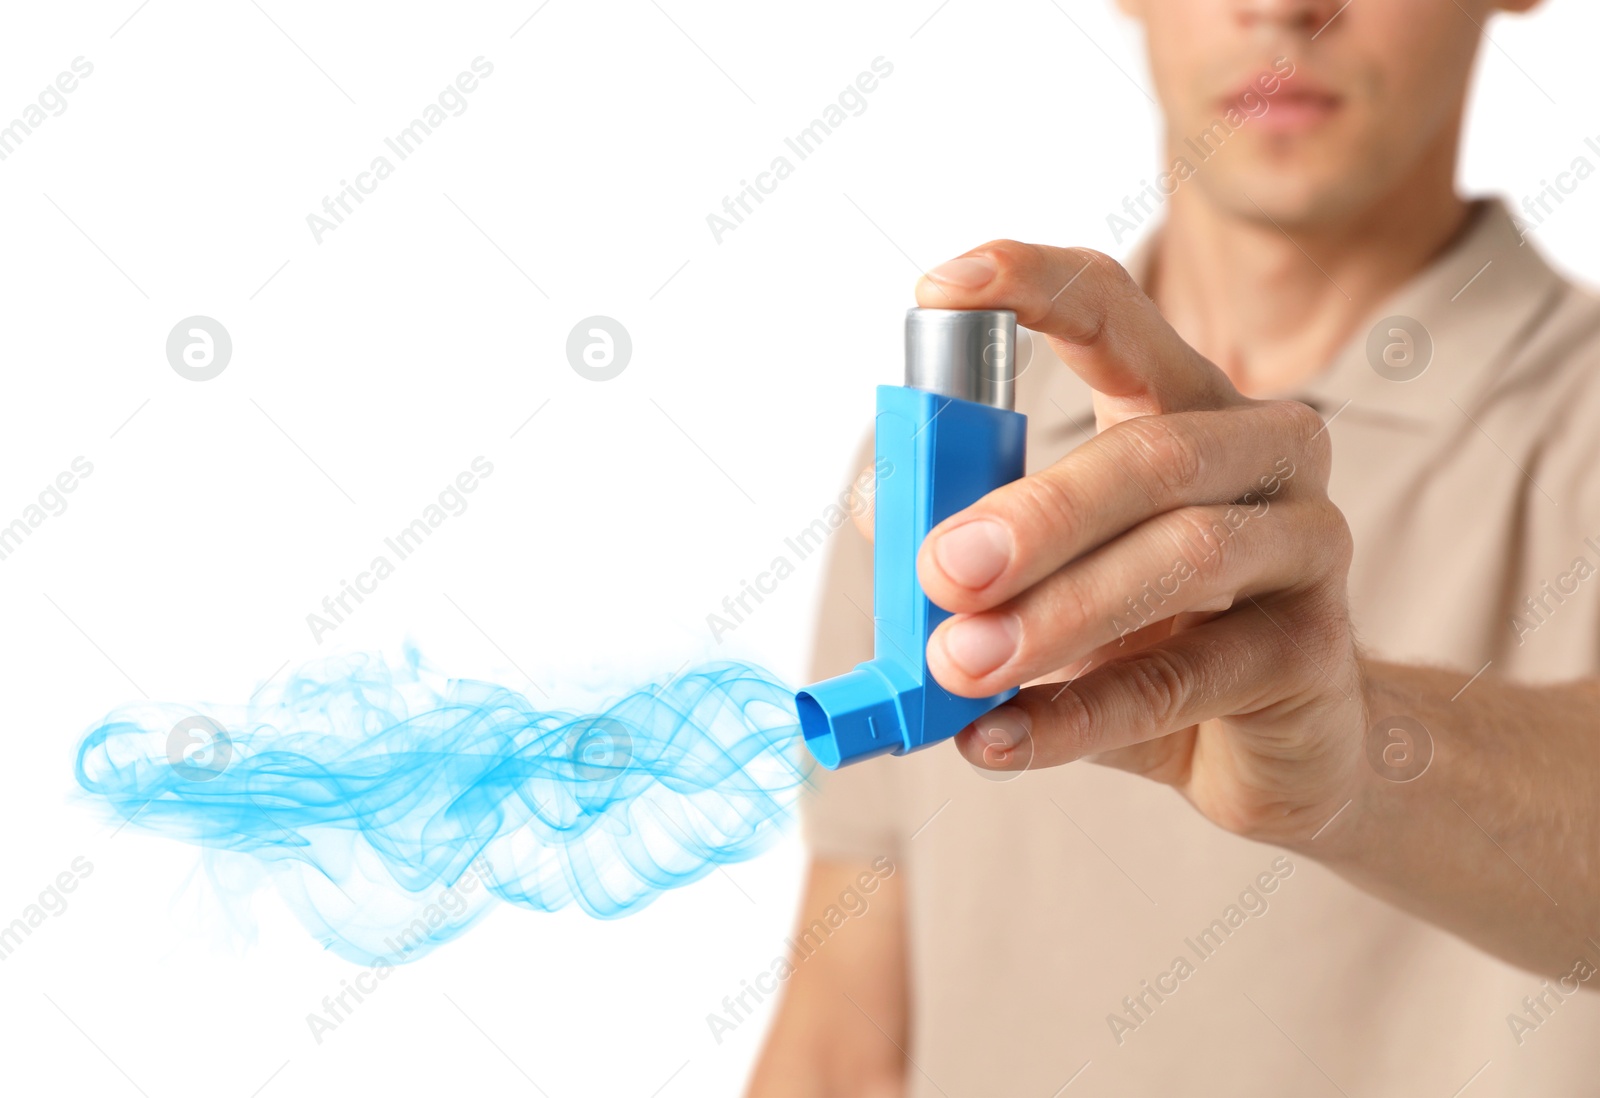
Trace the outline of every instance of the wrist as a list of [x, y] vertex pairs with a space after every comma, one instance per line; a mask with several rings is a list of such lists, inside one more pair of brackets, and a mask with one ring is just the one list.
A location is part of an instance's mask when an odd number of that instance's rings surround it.
[[1423, 826], [1465, 781], [1469, 786], [1484, 778], [1483, 762], [1464, 747], [1447, 718], [1461, 719], [1475, 699], [1454, 700], [1462, 683], [1456, 673], [1434, 669], [1410, 667], [1357, 657], [1363, 718], [1351, 741], [1354, 747], [1336, 809], [1343, 809], [1322, 829], [1294, 846], [1297, 851], [1341, 871], [1358, 876], [1377, 871], [1401, 855], [1397, 849], [1416, 841]]
[[[1301, 833], [1284, 846], [1328, 864], [1360, 862], [1380, 829], [1372, 826], [1383, 814], [1384, 802], [1396, 778], [1406, 776], [1419, 767], [1418, 757], [1408, 753], [1414, 740], [1396, 742], [1385, 727], [1393, 715], [1404, 711], [1383, 671], [1383, 666], [1358, 655], [1356, 661], [1356, 688], [1340, 752], [1326, 792], [1316, 805], [1316, 812], [1306, 811]], [[1431, 761], [1431, 740], [1424, 749]]]

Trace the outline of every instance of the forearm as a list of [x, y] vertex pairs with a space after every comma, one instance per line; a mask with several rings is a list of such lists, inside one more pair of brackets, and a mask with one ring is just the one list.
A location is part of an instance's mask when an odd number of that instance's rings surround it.
[[[892, 1098], [903, 1093], [906, 1058], [901, 1049], [909, 1044], [903, 884], [887, 860], [848, 862], [815, 859], [812, 864], [792, 941], [806, 943], [805, 956], [791, 955], [793, 970], [787, 974], [783, 997], [748, 1087], [747, 1098], [776, 1098], [857, 1095], [867, 1098]], [[830, 934], [826, 929], [829, 909], [850, 911], [850, 920]]]
[[851, 1095], [861, 1098], [897, 1098], [904, 1093], [904, 1073], [899, 1064], [889, 1063], [881, 1055], [867, 1056], [855, 1055], [856, 1050], [829, 1047], [823, 1032], [813, 1031], [803, 1035], [796, 1029], [797, 1022], [781, 1017], [775, 1023], [774, 1035], [764, 1050], [749, 1083], [745, 1098], [810, 1098]]
[[1581, 954], [1593, 958], [1600, 942], [1600, 685], [1591, 681], [1536, 688], [1514, 686], [1484, 675], [1464, 690], [1458, 673], [1363, 661], [1371, 723], [1381, 747], [1389, 717], [1411, 717], [1428, 731], [1432, 757], [1419, 777], [1378, 763], [1358, 767], [1348, 806], [1317, 836], [1295, 845], [1359, 886], [1511, 962], [1544, 973], [1567, 973]]

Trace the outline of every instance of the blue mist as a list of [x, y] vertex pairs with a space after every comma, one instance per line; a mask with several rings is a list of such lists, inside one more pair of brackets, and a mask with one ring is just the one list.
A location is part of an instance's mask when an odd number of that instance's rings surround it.
[[501, 902], [547, 912], [573, 905], [603, 919], [635, 913], [666, 891], [763, 851], [782, 831], [805, 772], [791, 690], [759, 667], [716, 662], [634, 690], [595, 714], [550, 710], [503, 686], [471, 680], [436, 681], [410, 650], [399, 669], [369, 655], [322, 661], [300, 669], [235, 712], [156, 704], [123, 707], [85, 735], [77, 753], [76, 776], [82, 788], [110, 805], [128, 826], [204, 847], [208, 870], [235, 918], [248, 925], [245, 901], [270, 884], [323, 945], [357, 962], [413, 960], [463, 933]]

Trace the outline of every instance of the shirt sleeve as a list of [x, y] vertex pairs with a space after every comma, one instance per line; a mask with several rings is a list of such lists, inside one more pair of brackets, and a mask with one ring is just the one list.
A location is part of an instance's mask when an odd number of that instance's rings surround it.
[[[844, 861], [870, 861], [881, 855], [898, 856], [899, 831], [898, 757], [884, 756], [831, 771], [816, 766], [801, 799], [802, 832], [814, 857]], [[849, 524], [835, 532], [828, 551], [826, 573], [810, 663], [810, 682], [842, 674], [873, 655], [872, 586], [872, 546]], [[870, 438], [859, 454], [852, 476], [872, 463]]]

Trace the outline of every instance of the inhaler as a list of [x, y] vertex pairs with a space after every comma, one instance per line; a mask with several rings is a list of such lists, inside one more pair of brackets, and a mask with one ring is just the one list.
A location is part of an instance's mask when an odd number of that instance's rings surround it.
[[926, 644], [933, 630], [951, 614], [925, 597], [916, 573], [917, 552], [930, 529], [994, 489], [1023, 476], [1026, 417], [1014, 410], [1017, 324], [1012, 311], [909, 309], [905, 324], [906, 366], [904, 386], [878, 386], [875, 445], [877, 481], [874, 524], [874, 658], [844, 674], [811, 686], [794, 696], [808, 751], [828, 770], [883, 754], [903, 754], [950, 737], [1018, 692], [1016, 687], [986, 698], [953, 696], [936, 682], [926, 664]]

